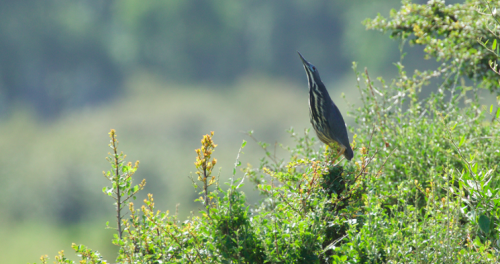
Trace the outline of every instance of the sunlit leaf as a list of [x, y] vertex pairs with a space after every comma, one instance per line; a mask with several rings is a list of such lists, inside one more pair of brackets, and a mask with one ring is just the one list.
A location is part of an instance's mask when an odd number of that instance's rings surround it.
[[463, 135], [459, 143], [459, 146], [460, 148], [465, 141], [465, 135]]

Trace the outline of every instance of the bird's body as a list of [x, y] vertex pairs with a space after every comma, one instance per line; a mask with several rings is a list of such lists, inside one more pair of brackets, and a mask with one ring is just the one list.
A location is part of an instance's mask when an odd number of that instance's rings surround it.
[[308, 78], [309, 92], [309, 106], [310, 120], [314, 129], [319, 139], [328, 146], [332, 146], [333, 143], [338, 143], [344, 156], [350, 161], [353, 157], [353, 152], [349, 142], [346, 126], [343, 118], [338, 108], [332, 100], [325, 86], [322, 82], [317, 68], [305, 60], [299, 52], [299, 55], [302, 61]]

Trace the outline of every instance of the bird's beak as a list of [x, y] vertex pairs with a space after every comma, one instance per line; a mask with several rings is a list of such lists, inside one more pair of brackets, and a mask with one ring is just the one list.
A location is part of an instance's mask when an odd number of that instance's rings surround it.
[[299, 56], [302, 61], [304, 65], [304, 66], [309, 67], [307, 66], [311, 64], [310, 63], [304, 59], [304, 58], [301, 54], [301, 53], [297, 51], [299, 55]]

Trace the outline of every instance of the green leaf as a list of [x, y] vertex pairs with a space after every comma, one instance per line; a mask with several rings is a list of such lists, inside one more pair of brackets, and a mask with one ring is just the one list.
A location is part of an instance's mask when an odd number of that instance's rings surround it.
[[490, 115], [493, 111], [493, 105], [491, 105], [490, 108]]
[[452, 128], [451, 126], [451, 131], [453, 131], [457, 125], [459, 123], [455, 123], [455, 124]]
[[500, 114], [500, 107], [498, 108], [497, 109], [496, 118], [499, 118]]
[[492, 50], [495, 50], [497, 45], [497, 41], [495, 38], [492, 45]]
[[241, 148], [244, 148], [247, 143], [244, 139], [241, 145]]
[[460, 141], [459, 146], [459, 147], [462, 146], [462, 145], [465, 141], [465, 135], [463, 135]]
[[482, 214], [479, 218], [478, 223], [480, 228], [484, 233], [488, 233], [490, 229], [490, 220], [486, 215]]

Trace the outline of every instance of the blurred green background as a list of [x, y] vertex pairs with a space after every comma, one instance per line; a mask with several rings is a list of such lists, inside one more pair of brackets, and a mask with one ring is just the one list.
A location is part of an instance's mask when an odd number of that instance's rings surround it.
[[[296, 51], [318, 67], [332, 97], [346, 117], [349, 105], [358, 103], [358, 93], [351, 67], [353, 61], [358, 61], [361, 71], [366, 65], [373, 76], [382, 75], [388, 79], [397, 72], [392, 63], [399, 59], [398, 43], [377, 32], [365, 31], [362, 21], [379, 13], [388, 15], [391, 8], [399, 8], [398, 0], [366, 0], [337, 1], [315, 0], [239, 1], [227, 0], [197, 1], [71, 0], [67, 1], [3, 0], [0, 5], [0, 253], [2, 263], [36, 262], [42, 254], [54, 255], [62, 249], [72, 258], [71, 243], [84, 244], [101, 252], [107, 260], [114, 260], [117, 248], [110, 243], [114, 231], [104, 229], [106, 220], [115, 225], [113, 200], [100, 191], [108, 183], [101, 173], [109, 168], [105, 158], [109, 150], [107, 134], [111, 128], [117, 129], [120, 150], [126, 153], [129, 161], [141, 160], [136, 178], [148, 180], [146, 189], [135, 203], [139, 205], [146, 193], [153, 193], [158, 209], [174, 211], [178, 203], [181, 219], [200, 208], [193, 200], [198, 197], [187, 176], [194, 171], [195, 149], [199, 147], [201, 136], [215, 130], [214, 140], [219, 145], [214, 153], [223, 179], [229, 178], [242, 139], [250, 140], [242, 131], [254, 130], [258, 139], [273, 144], [290, 142], [286, 129], [292, 126], [299, 132], [309, 127], [306, 76]], [[256, 144], [247, 144], [241, 162], [256, 164], [263, 153]], [[412, 49], [405, 59], [415, 68], [426, 65], [420, 48]], [[345, 119], [352, 126], [352, 118]]]

